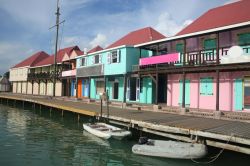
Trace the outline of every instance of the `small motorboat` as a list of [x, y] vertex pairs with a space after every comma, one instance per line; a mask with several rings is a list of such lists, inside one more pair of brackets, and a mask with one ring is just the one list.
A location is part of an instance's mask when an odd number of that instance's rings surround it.
[[141, 137], [138, 144], [134, 145], [132, 148], [132, 152], [136, 154], [150, 156], [151, 156], [180, 159], [196, 159], [204, 157], [207, 153], [207, 149], [206, 145], [202, 144], [194, 143], [189, 143], [173, 141], [155, 140], [148, 139], [145, 137]]
[[121, 140], [122, 139], [127, 136], [131, 135], [131, 132], [111, 125], [109, 125], [105, 123], [96, 123], [92, 124], [88, 123], [89, 124], [83, 124], [83, 128], [90, 133], [104, 139], [108, 139], [112, 137], [113, 138]]

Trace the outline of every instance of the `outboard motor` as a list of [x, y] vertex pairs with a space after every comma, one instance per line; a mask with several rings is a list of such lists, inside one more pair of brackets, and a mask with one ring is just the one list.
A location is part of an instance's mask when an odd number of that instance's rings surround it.
[[148, 142], [148, 138], [146, 137], [140, 137], [138, 143], [140, 145], [146, 144]]

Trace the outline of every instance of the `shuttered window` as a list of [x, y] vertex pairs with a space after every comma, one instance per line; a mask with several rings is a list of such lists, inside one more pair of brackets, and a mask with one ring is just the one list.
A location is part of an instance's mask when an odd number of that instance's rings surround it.
[[214, 49], [216, 48], [216, 39], [205, 39], [204, 42], [204, 48], [205, 50]]
[[250, 33], [244, 33], [242, 34], [238, 34], [238, 39], [239, 45], [246, 45], [250, 44]]
[[213, 95], [213, 78], [211, 77], [208, 77], [204, 78], [200, 78], [200, 95]]
[[184, 52], [184, 44], [183, 43], [179, 43], [177, 44], [176, 45], [176, 51], [182, 53]]

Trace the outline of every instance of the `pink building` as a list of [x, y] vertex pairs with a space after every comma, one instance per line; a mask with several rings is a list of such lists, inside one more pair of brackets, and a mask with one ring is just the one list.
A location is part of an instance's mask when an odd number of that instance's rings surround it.
[[249, 11], [250, 1], [243, 0], [212, 9], [207, 12], [181, 31], [175, 36], [156, 41], [141, 44], [136, 46], [143, 50], [152, 50], [152, 56], [148, 57], [141, 55], [140, 63], [134, 72], [140, 74], [141, 79], [149, 77], [154, 80], [154, 86], [153, 91], [155, 104], [165, 104], [169, 106], [195, 109], [225, 111], [250, 111], [250, 9]]

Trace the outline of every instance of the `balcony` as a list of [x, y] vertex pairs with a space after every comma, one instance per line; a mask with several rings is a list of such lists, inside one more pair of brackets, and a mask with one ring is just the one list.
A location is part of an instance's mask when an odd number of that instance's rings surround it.
[[[150, 57], [146, 58], [141, 58], [139, 62], [139, 65], [134, 65], [132, 68], [133, 71], [143, 71], [161, 69], [181, 67], [184, 65], [187, 66], [207, 66], [216, 65], [217, 63], [217, 52], [216, 54], [217, 49], [207, 49], [205, 50], [201, 50], [189, 52], [185, 53], [185, 62], [183, 62], [184, 54], [180, 53], [173, 53], [155, 56]], [[217, 50], [219, 50], [219, 64], [222, 64], [220, 60], [227, 56], [228, 56], [229, 50], [232, 46], [228, 47], [221, 47]], [[243, 53], [246, 57], [250, 56], [250, 47], [249, 45], [247, 46], [241, 46]], [[240, 57], [237, 59], [244, 59], [246, 60], [241, 62], [250, 62], [250, 58], [248, 59], [246, 58]], [[234, 63], [232, 60], [230, 63]]]
[[63, 71], [62, 73], [62, 77], [69, 77], [76, 76], [76, 69], [72, 70]]
[[[28, 80], [32, 81], [33, 80], [42, 80], [53, 79], [54, 77], [54, 72], [41, 72], [39, 73], [28, 73]], [[58, 71], [56, 74], [56, 78], [59, 78], [60, 74], [61, 76], [61, 71]]]
[[87, 67], [77, 68], [77, 69], [76, 73], [78, 77], [84, 77], [95, 76], [99, 76], [104, 75], [104, 66], [103, 64], [100, 64], [96, 65]]

